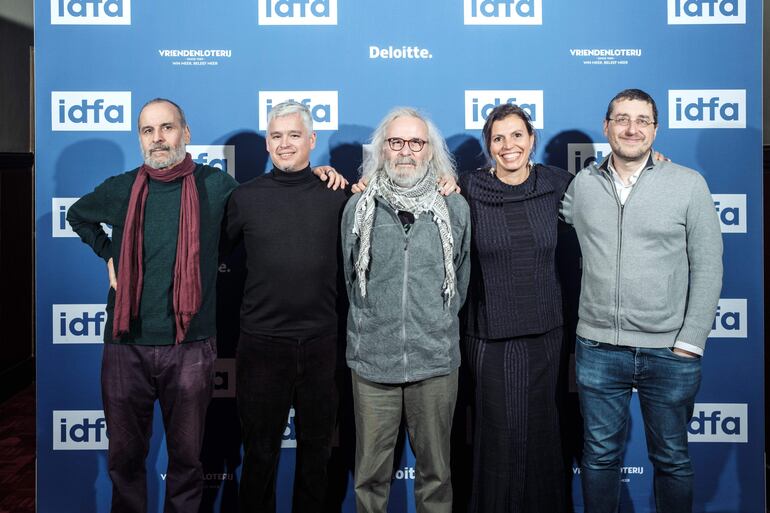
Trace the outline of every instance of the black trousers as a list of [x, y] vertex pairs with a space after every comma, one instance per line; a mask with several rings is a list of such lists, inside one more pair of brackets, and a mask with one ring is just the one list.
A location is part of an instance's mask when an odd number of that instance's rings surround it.
[[473, 486], [470, 512], [487, 513], [562, 513], [565, 506], [563, 468], [556, 397], [556, 388], [563, 331], [561, 326], [543, 334], [494, 341], [465, 336], [463, 340], [467, 363], [475, 381], [475, 408]]
[[297, 447], [292, 511], [296, 513], [317, 513], [322, 511], [327, 481], [327, 465], [330, 454], [338, 400], [335, 379], [337, 336], [333, 335], [304, 339], [292, 339], [252, 335], [241, 333], [236, 357], [237, 385], [236, 391], [244, 448], [244, 457], [239, 495], [240, 508], [243, 513], [275, 513], [275, 483], [282, 438], [290, 408], [293, 404]]

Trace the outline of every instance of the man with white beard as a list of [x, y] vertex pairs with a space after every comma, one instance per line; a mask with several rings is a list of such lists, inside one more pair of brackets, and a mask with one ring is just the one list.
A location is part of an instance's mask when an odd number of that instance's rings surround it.
[[351, 369], [356, 429], [355, 489], [358, 512], [386, 512], [396, 440], [403, 412], [415, 458], [415, 499], [421, 512], [451, 512], [452, 504], [450, 465], [450, 438], [460, 365], [458, 312], [464, 301], [469, 277], [470, 218], [467, 204], [461, 195], [441, 196], [437, 182], [438, 175], [456, 176], [453, 159], [434, 124], [412, 108], [398, 108], [387, 114], [372, 136], [372, 156], [362, 164], [362, 174], [369, 184], [364, 193], [354, 195], [346, 205], [342, 222], [343, 261], [349, 300], [347, 362]]

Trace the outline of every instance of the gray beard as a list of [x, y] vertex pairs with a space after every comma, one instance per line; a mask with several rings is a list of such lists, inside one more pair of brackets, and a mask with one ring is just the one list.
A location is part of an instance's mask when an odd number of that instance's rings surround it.
[[[169, 167], [182, 161], [186, 156], [186, 145], [183, 144], [178, 147], [174, 147], [166, 145], [158, 146], [151, 148], [143, 154], [144, 158], [144, 162], [146, 165], [155, 169], [161, 169]], [[159, 148], [167, 149], [169, 152], [168, 156], [164, 159], [154, 159], [151, 152], [154, 149], [161, 149]]]
[[[428, 171], [429, 164], [424, 161], [420, 164], [416, 164], [415, 160], [409, 157], [402, 157], [391, 160], [385, 160], [384, 167], [387, 175], [394, 184], [405, 189], [409, 189], [416, 185], [425, 176]], [[411, 163], [416, 165], [414, 172], [408, 174], [400, 173], [395, 166], [400, 163]]]

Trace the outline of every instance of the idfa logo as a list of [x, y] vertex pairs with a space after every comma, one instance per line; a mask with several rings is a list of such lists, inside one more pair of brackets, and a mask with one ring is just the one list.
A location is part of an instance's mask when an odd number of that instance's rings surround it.
[[542, 25], [542, 0], [464, 0], [464, 25]]
[[534, 127], [538, 129], [543, 129], [543, 90], [465, 90], [465, 129], [482, 129], [488, 115], [497, 106], [507, 103], [517, 105], [528, 114]]
[[337, 0], [258, 0], [258, 25], [337, 25]]
[[747, 233], [746, 216], [746, 205], [747, 200], [745, 194], [712, 194], [713, 199], [720, 223], [722, 233]]
[[310, 111], [314, 130], [338, 130], [338, 91], [259, 91], [259, 124], [260, 130], [267, 130], [267, 121], [269, 113], [275, 105], [290, 100], [304, 104]]
[[51, 98], [52, 131], [131, 131], [131, 91], [52, 91]]
[[[66, 219], [69, 208], [80, 198], [60, 198], [54, 197], [52, 200], [52, 237], [56, 238], [65, 237], [79, 237], [73, 230]], [[105, 224], [102, 224], [102, 228], [108, 236], [111, 236], [112, 228]]]
[[107, 316], [104, 304], [53, 304], [52, 308], [53, 316], [53, 344], [94, 344], [103, 342], [104, 328]]
[[215, 360], [214, 367], [214, 375], [213, 398], [231, 398], [235, 397], [236, 387], [236, 366], [235, 359], [231, 358], [224, 358]]
[[294, 421], [295, 417], [295, 411], [294, 407], [291, 407], [289, 413], [286, 426], [282, 436], [281, 448], [297, 448], [297, 439], [295, 423]]
[[131, 25], [131, 0], [51, 0], [51, 25]]
[[105, 417], [103, 410], [53, 410], [53, 450], [108, 450], [108, 436]]
[[235, 178], [235, 145], [187, 145], [186, 149], [191, 155], [194, 162], [200, 164], [218, 168]]
[[668, 94], [669, 106], [668, 112], [669, 118], [669, 128], [746, 128], [746, 89], [737, 90], [669, 90]]
[[668, 25], [695, 24], [746, 24], [746, 9], [745, 0], [668, 0]]
[[688, 426], [688, 442], [717, 442], [748, 443], [748, 422], [747, 403], [728, 403], [724, 404], [712, 403], [695, 403], [694, 412]]
[[747, 299], [720, 299], [716, 311], [715, 317], [709, 337], [712, 338], [747, 338]]
[[568, 143], [568, 156], [567, 161], [568, 171], [573, 175], [582, 169], [594, 163], [601, 163], [611, 152], [611, 146], [607, 143]]

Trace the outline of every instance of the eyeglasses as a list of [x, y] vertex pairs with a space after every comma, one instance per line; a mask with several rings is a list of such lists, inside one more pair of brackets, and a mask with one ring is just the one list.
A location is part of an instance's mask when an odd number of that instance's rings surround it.
[[427, 141], [420, 139], [415, 138], [413, 139], [407, 140], [400, 138], [390, 138], [386, 140], [391, 150], [396, 151], [401, 151], [406, 143], [408, 145], [409, 149], [414, 152], [418, 152], [422, 150]]
[[608, 118], [609, 121], [613, 121], [618, 125], [624, 127], [628, 127], [631, 123], [635, 124], [639, 128], [646, 128], [651, 125], [655, 125], [657, 123], [645, 118], [638, 118], [633, 120], [627, 116], [619, 116], [615, 118]]

